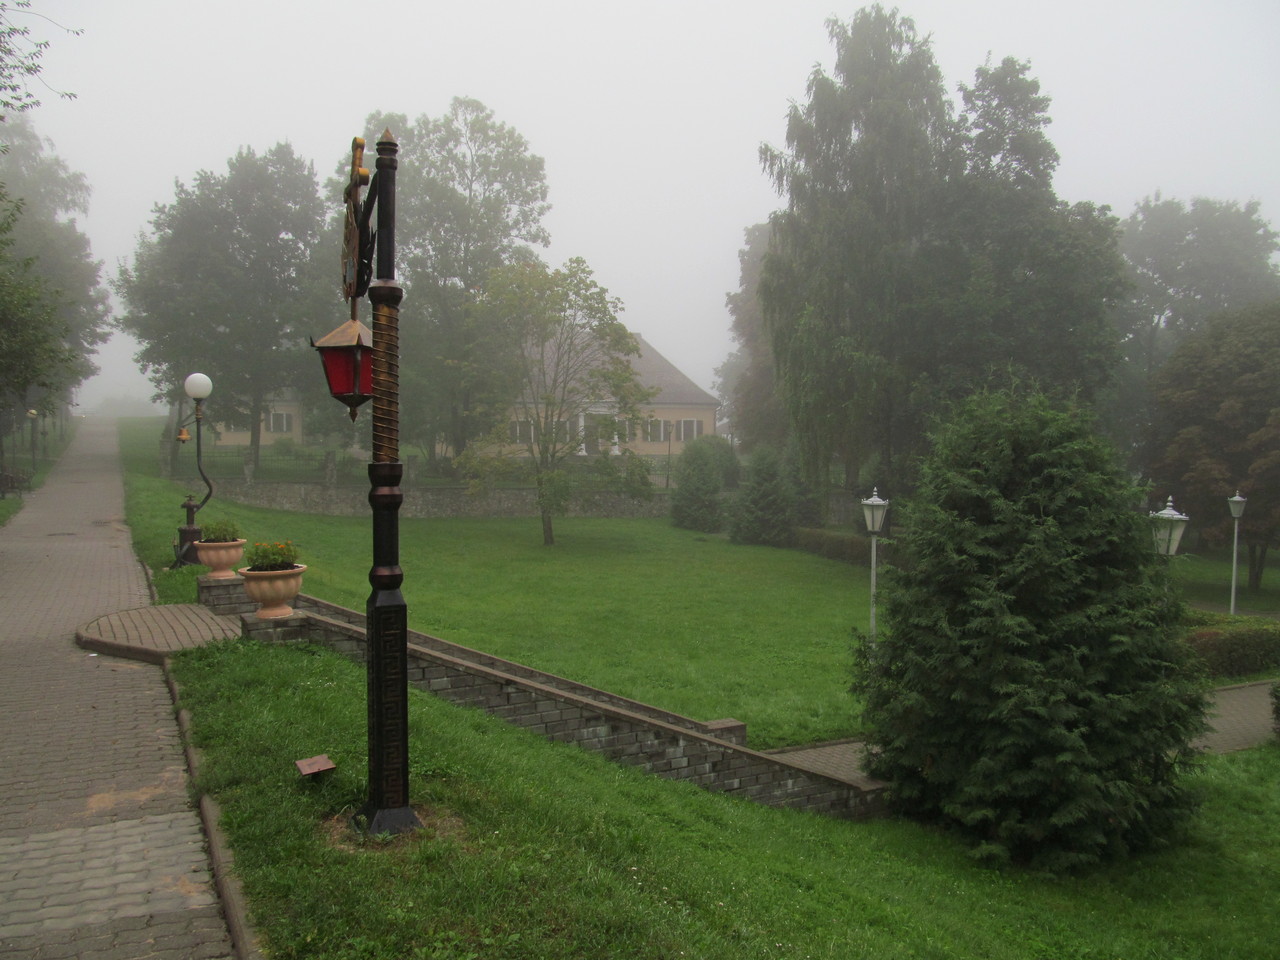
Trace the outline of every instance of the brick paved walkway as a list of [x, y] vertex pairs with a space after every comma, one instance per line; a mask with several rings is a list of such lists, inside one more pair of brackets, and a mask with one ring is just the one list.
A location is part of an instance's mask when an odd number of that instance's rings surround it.
[[74, 645], [76, 628], [108, 613], [147, 605], [147, 587], [122, 522], [123, 498], [114, 422], [83, 419], [71, 448], [15, 518], [0, 529], [0, 720], [6, 733], [0, 740], [0, 959], [74, 957], [120, 960], [222, 960], [234, 954], [212, 882], [199, 816], [188, 802], [183, 751], [163, 673], [152, 666], [89, 652]]

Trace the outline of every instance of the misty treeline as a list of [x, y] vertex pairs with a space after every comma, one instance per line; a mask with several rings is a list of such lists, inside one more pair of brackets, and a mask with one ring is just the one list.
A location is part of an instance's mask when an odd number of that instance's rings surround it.
[[[596, 287], [584, 262], [553, 271], [536, 254], [550, 239], [542, 220], [549, 207], [543, 160], [532, 153], [526, 140], [475, 99], [456, 98], [440, 117], [374, 113], [365, 120], [366, 163], [385, 130], [398, 142], [396, 241], [397, 279], [407, 290], [400, 314], [400, 437], [425, 457], [429, 468], [447, 469], [477, 439], [506, 424], [512, 404], [526, 392], [531, 337], [546, 362], [568, 362], [580, 351], [613, 357], [635, 352], [634, 341], [616, 319], [617, 303]], [[114, 284], [125, 306], [119, 325], [144, 344], [137, 358], [157, 389], [156, 398], [181, 404], [181, 384], [188, 373], [199, 369], [214, 380], [218, 421], [251, 430], [250, 455], [257, 459], [264, 409], [283, 390], [294, 390], [306, 405], [309, 435], [353, 438], [344, 408], [330, 400], [308, 339], [321, 336], [349, 314], [341, 299], [339, 263], [343, 189], [350, 177], [351, 153], [335, 157], [334, 174], [322, 186], [312, 164], [282, 143], [260, 153], [246, 146], [230, 159], [224, 172], [200, 171], [190, 184], [177, 183], [174, 200], [157, 206], [150, 227]], [[517, 274], [555, 289], [539, 300], [542, 316], [518, 309], [498, 310], [491, 291], [508, 290]], [[599, 290], [603, 311], [573, 310], [579, 281]], [[556, 413], [565, 422], [578, 423], [577, 409]], [[580, 401], [587, 406], [607, 398], [592, 395]]]
[[[1216, 316], [1280, 299], [1280, 277], [1273, 259], [1280, 245], [1255, 202], [1147, 197], [1123, 221], [1102, 205], [1062, 201], [1052, 187], [1059, 156], [1047, 133], [1050, 102], [1026, 63], [1010, 58], [981, 64], [953, 102], [929, 44], [910, 20], [877, 6], [859, 11], [850, 22], [828, 21], [835, 68], [811, 73], [806, 100], [791, 107], [782, 146], [762, 145], [760, 159], [785, 203], [767, 222], [749, 227], [740, 257], [740, 288], [726, 298], [737, 348], [717, 373], [731, 431], [743, 446], [792, 447], [810, 482], [824, 485], [833, 474], [850, 490], [905, 494], [916, 484], [916, 466], [934, 419], [983, 386], [1031, 380], [1047, 393], [1089, 404], [1135, 470], [1190, 506], [1202, 504], [1206, 532], [1221, 530], [1225, 506], [1215, 500], [1247, 487], [1260, 503], [1250, 533], [1265, 542], [1280, 528], [1280, 512], [1261, 509], [1268, 470], [1255, 457], [1224, 453], [1206, 467], [1214, 430], [1202, 428], [1194, 443], [1178, 434], [1189, 425], [1159, 414], [1174, 393], [1184, 405], [1210, 413], [1222, 407], [1235, 377], [1221, 367], [1192, 393], [1188, 380], [1162, 376], [1182, 351], [1201, 345]], [[1261, 429], [1280, 402], [1280, 380], [1269, 376], [1264, 389], [1243, 386], [1227, 405], [1241, 433]], [[1280, 311], [1270, 310], [1271, 336], [1280, 340]]]
[[[37, 101], [0, 95], [0, 107], [5, 113], [0, 129], [0, 471], [13, 468], [15, 452], [4, 439], [23, 430], [48, 432], [50, 417], [65, 415], [77, 386], [97, 372], [91, 359], [94, 349], [107, 338], [109, 315], [106, 291], [100, 283], [101, 264], [92, 258], [88, 239], [78, 228], [76, 217], [87, 212], [90, 190], [84, 175], [73, 171], [37, 133], [25, 111]], [[0, 90], [11, 91], [12, 75], [0, 66]]]

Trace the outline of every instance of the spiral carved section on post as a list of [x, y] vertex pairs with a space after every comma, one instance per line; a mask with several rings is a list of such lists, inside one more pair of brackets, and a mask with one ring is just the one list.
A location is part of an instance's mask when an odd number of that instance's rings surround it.
[[373, 463], [395, 462], [399, 460], [398, 425], [398, 387], [399, 381], [398, 320], [399, 304], [403, 297], [403, 289], [393, 283], [375, 280], [370, 284], [368, 295], [373, 307], [372, 327], [373, 351], [372, 370], [373, 386]]

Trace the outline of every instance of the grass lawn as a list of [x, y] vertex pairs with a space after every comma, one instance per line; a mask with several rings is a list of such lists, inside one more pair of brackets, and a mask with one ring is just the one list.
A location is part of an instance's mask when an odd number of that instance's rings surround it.
[[[858, 733], [855, 703], [847, 691], [851, 676], [850, 628], [868, 624], [869, 571], [795, 551], [730, 545], [728, 540], [675, 529], [667, 520], [557, 519], [557, 546], [543, 547], [538, 518], [522, 519], [401, 519], [400, 549], [411, 628], [701, 720], [731, 717], [746, 722], [751, 746], [764, 748], [848, 737]], [[235, 519], [248, 540], [294, 540], [307, 566], [304, 592], [361, 611], [369, 591], [371, 527], [368, 517], [324, 517], [262, 510], [220, 500], [215, 495], [199, 517]], [[155, 476], [157, 420], [124, 421], [122, 449], [126, 465], [127, 515], [138, 554], [155, 572], [156, 589], [169, 602], [194, 602], [197, 566], [167, 572], [186, 489]]]
[[[326, 652], [234, 641], [181, 655], [175, 669], [204, 759], [199, 788], [217, 795], [253, 909], [253, 921], [272, 957], [356, 960], [379, 958], [505, 960], [568, 958], [878, 958], [984, 958], [1002, 960], [1253, 960], [1274, 956], [1280, 937], [1280, 744], [1207, 760], [1196, 778], [1204, 800], [1202, 813], [1176, 845], [1079, 878], [1056, 880], [976, 866], [947, 835], [901, 821], [846, 822], [757, 806], [641, 774], [415, 691], [411, 693], [412, 795], [429, 828], [411, 840], [357, 839], [343, 825], [364, 796], [364, 670]], [[321, 784], [299, 779], [292, 761], [325, 751], [339, 767]]]
[[[1230, 605], [1231, 575], [1231, 555], [1230, 548], [1210, 553], [1181, 555], [1175, 558], [1172, 567], [1173, 577], [1181, 588], [1185, 599], [1190, 603], [1226, 612]], [[1242, 544], [1238, 567], [1237, 610], [1239, 614], [1272, 614], [1280, 612], [1280, 574], [1269, 568], [1263, 577], [1260, 591], [1250, 591], [1246, 589], [1248, 570], [1247, 554]]]

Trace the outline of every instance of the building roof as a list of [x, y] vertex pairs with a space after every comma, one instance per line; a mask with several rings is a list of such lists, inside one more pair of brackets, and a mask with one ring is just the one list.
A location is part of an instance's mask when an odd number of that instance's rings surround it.
[[632, 359], [631, 364], [643, 386], [658, 390], [651, 402], [672, 405], [720, 405], [716, 397], [700, 387], [649, 344], [638, 334], [632, 331], [641, 353]]

